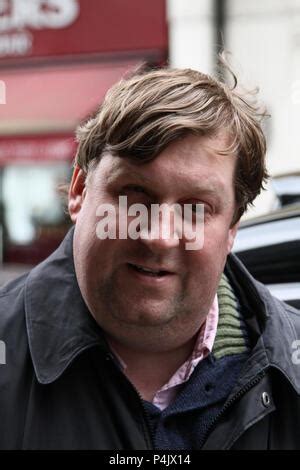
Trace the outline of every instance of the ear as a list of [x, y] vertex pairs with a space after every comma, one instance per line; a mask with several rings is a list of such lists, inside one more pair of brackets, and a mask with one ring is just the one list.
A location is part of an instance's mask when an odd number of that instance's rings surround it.
[[227, 249], [227, 253], [228, 255], [231, 251], [233, 246], [237, 231], [239, 227], [240, 221], [239, 221], [234, 224], [234, 225], [230, 227], [228, 237]]
[[68, 208], [71, 219], [73, 223], [76, 223], [77, 218], [82, 206], [83, 201], [85, 197], [86, 192], [85, 181], [85, 175], [82, 169], [77, 165], [76, 165], [74, 169], [70, 186], [68, 198]]

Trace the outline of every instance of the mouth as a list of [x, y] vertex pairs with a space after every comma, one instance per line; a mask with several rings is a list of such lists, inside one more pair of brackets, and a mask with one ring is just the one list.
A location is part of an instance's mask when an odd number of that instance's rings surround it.
[[169, 271], [157, 269], [154, 269], [139, 265], [130, 263], [128, 263], [129, 268], [134, 271], [142, 274], [145, 276], [147, 276], [155, 278], [161, 278], [170, 275], [175, 274]]

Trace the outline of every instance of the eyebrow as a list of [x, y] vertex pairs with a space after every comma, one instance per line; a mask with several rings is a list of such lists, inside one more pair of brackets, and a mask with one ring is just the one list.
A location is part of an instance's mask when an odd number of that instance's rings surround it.
[[133, 170], [127, 170], [119, 169], [114, 172], [114, 174], [108, 176], [107, 180], [108, 184], [112, 184], [120, 180], [121, 179], [127, 179], [125, 178], [132, 179], [134, 178], [140, 181], [141, 183], [146, 184], [150, 186], [153, 185], [153, 181], [149, 178], [138, 173]]
[[[156, 191], [152, 189], [153, 185], [153, 180], [133, 170], [127, 170], [119, 169], [112, 175], [108, 176], [108, 184], [112, 184], [122, 179], [135, 179], [141, 184], [145, 184], [147, 187], [147, 192], [151, 195], [156, 195]], [[223, 182], [217, 182], [209, 183], [209, 185], [199, 184], [199, 180], [193, 181], [188, 184], [188, 192], [195, 195], [209, 195], [220, 198], [225, 195], [225, 191]]]
[[194, 191], [198, 193], [204, 193], [206, 194], [215, 196], [216, 195], [224, 195], [225, 193], [224, 187], [223, 184], [212, 184], [208, 186], [195, 185], [193, 188]]

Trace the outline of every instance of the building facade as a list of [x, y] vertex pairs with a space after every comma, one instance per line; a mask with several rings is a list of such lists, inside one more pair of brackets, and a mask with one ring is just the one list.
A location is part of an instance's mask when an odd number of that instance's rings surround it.
[[69, 180], [76, 147], [74, 131], [78, 124], [96, 111], [108, 88], [124, 74], [142, 63], [161, 64], [166, 60], [168, 53], [168, 42], [165, 0], [152, 0], [148, 2], [132, 0], [7, 0], [0, 2], [0, 176], [0, 256], [4, 263], [16, 263], [35, 264], [48, 255], [60, 242], [68, 228], [69, 220], [64, 210], [64, 203], [58, 187]]

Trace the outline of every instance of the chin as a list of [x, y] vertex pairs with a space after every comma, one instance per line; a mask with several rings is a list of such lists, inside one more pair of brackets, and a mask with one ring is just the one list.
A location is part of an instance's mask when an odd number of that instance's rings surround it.
[[170, 322], [177, 314], [164, 307], [159, 303], [155, 305], [151, 305], [138, 307], [137, 305], [133, 305], [131, 309], [127, 302], [126, 309], [121, 307], [117, 309], [117, 311], [113, 312], [113, 316], [122, 323], [129, 325], [133, 325], [137, 327], [152, 327], [161, 326]]

